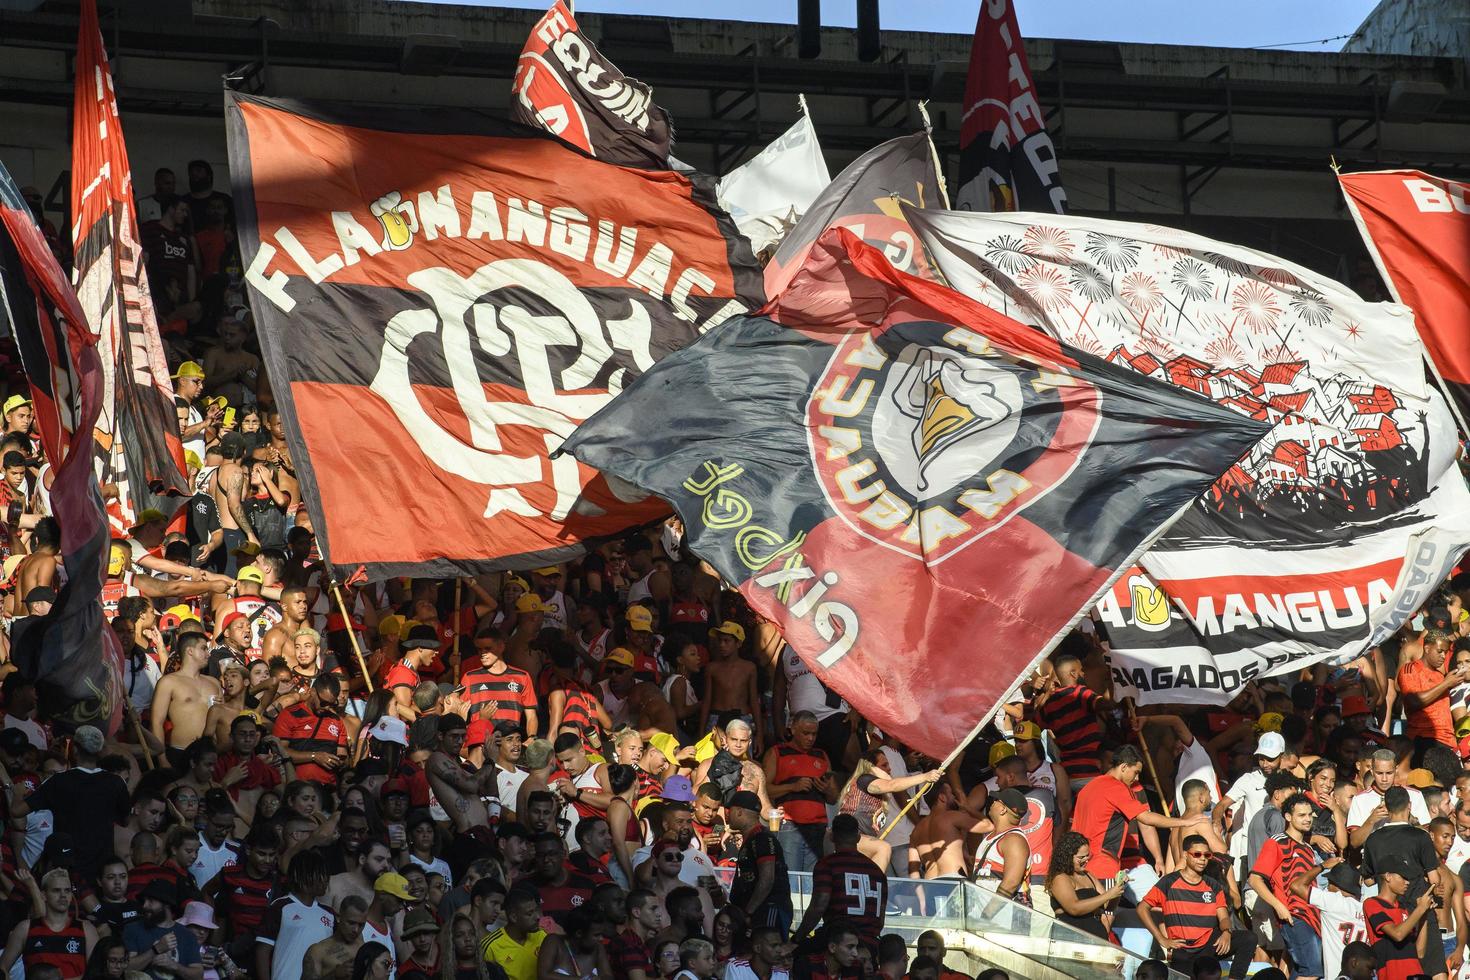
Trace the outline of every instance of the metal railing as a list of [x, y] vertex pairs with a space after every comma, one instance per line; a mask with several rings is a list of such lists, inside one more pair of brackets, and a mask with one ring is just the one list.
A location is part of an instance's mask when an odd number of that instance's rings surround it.
[[[1113, 980], [1132, 977], [1143, 959], [1115, 945], [998, 895], [990, 885], [960, 880], [889, 878], [889, 897], [884, 932], [902, 935], [912, 948], [920, 933], [933, 928], [945, 938], [947, 966], [975, 976], [989, 967], [1003, 968], [1014, 978], [1029, 980]], [[811, 894], [811, 874], [792, 872], [789, 877], [796, 920], [800, 920]], [[1171, 979], [1185, 980], [1182, 975], [1171, 971]]]

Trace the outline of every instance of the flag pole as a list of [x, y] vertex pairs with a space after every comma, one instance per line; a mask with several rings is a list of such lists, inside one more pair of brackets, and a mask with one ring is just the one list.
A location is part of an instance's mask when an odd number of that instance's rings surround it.
[[[996, 712], [985, 715], [940, 764], [937, 769], [941, 777], [958, 758], [985, 726], [992, 722], [1002, 708], [997, 708]], [[885, 826], [878, 836], [878, 840], [883, 840], [897, 823], [915, 806], [924, 791], [920, 790], [912, 794], [909, 800]]]
[[1172, 817], [1172, 811], [1168, 799], [1164, 793], [1162, 783], [1157, 772], [1155, 761], [1143, 737], [1142, 727], [1138, 725], [1134, 701], [1130, 697], [1127, 701], [1127, 711], [1145, 761], [1166, 816]]
[[365, 659], [355, 631], [351, 617], [346, 606], [340, 586], [336, 579], [330, 579], [330, 586], [337, 603], [354, 652], [358, 661], [366, 687], [367, 693], [371, 694], [374, 690]]
[[124, 696], [123, 701], [123, 708], [130, 721], [135, 735], [143, 752], [149, 771], [157, 768], [155, 760], [148, 746], [140, 720], [133, 708], [129, 699]]
[[460, 646], [463, 618], [461, 609], [463, 581], [462, 577], [457, 577], [455, 583], [453, 615], [454, 619], [454, 630], [450, 660], [455, 679], [458, 679], [461, 663]]
[[918, 110], [922, 120], [935, 168], [937, 181], [944, 209], [950, 209], [950, 202], [947, 192], [947, 188], [942, 165], [932, 138], [932, 125], [927, 109], [927, 100], [921, 100], [918, 104]]

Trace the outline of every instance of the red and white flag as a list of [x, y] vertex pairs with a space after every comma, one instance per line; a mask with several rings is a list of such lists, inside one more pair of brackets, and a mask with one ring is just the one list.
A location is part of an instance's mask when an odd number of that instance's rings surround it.
[[1456, 406], [1462, 431], [1470, 433], [1465, 421], [1470, 418], [1470, 183], [1453, 181], [1414, 171], [1384, 171], [1338, 175], [1341, 187], [1364, 240], [1394, 298], [1414, 310], [1416, 327], [1432, 362]]
[[961, 128], [959, 182], [955, 206], [964, 211], [1066, 211], [1066, 193], [1061, 182], [1055, 148], [1046, 129], [1044, 114], [1037, 98], [1012, 0], [984, 0], [980, 7], [965, 90]]
[[150, 507], [169, 513], [177, 507], [167, 499], [190, 494], [174, 403], [174, 393], [155, 317], [134, 210], [130, 168], [94, 0], [82, 0], [77, 52], [71, 183], [75, 289], [87, 322], [97, 339], [105, 381], [96, 437], [100, 482], [118, 485], [118, 497], [109, 514], [115, 528], [125, 528]]

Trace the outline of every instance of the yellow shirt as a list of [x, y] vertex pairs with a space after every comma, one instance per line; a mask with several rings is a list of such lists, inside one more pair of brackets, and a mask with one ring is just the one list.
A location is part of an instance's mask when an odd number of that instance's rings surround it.
[[546, 932], [539, 930], [529, 935], [524, 944], [516, 942], [503, 927], [483, 940], [481, 948], [485, 961], [501, 965], [510, 980], [536, 980], [539, 950], [546, 937]]

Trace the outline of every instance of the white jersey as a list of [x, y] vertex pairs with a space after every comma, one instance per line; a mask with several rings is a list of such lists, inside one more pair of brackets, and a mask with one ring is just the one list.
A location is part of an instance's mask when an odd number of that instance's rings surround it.
[[653, 570], [628, 586], [626, 605], [632, 605], [644, 599], [651, 598], [651, 588], [649, 584]]
[[197, 885], [201, 890], [222, 870], [228, 865], [238, 863], [241, 855], [241, 843], [228, 839], [217, 849], [211, 847], [200, 833], [199, 838], [199, 848], [198, 855], [189, 869]]
[[819, 680], [789, 645], [784, 645], [781, 655], [781, 664], [787, 680], [787, 696], [793, 713], [800, 711], [811, 711], [820, 722], [846, 708], [845, 702], [839, 702], [840, 707], [835, 707], [828, 703], [828, 693]]
[[1313, 886], [1310, 890], [1309, 902], [1320, 911], [1323, 964], [1325, 977], [1335, 977], [1339, 975], [1344, 948], [1348, 943], [1366, 941], [1366, 933], [1362, 902], [1352, 896]]
[[572, 622], [569, 614], [570, 604], [563, 591], [556, 591], [551, 598], [542, 600], [546, 610], [544, 614], [543, 627], [553, 629], [564, 633]]
[[600, 699], [609, 716], [614, 728], [619, 728], [629, 723], [628, 704], [627, 700], [616, 695], [612, 691], [608, 679], [598, 682], [597, 691]]
[[1459, 874], [1462, 867], [1470, 856], [1470, 841], [1464, 840], [1457, 831], [1452, 841], [1450, 849], [1445, 859], [1445, 864], [1452, 873]]
[[1236, 859], [1247, 857], [1248, 848], [1247, 829], [1255, 815], [1262, 809], [1266, 802], [1265, 783], [1266, 776], [1257, 768], [1240, 776], [1225, 794], [1235, 802], [1231, 826], [1237, 829], [1229, 839], [1229, 854]]
[[274, 947], [272, 957], [271, 980], [297, 980], [301, 974], [302, 965], [309, 947], [333, 934], [334, 915], [330, 908], [315, 901], [307, 906], [288, 893], [271, 903], [256, 939], [258, 943]]
[[[1382, 801], [1382, 796], [1374, 789], [1369, 789], [1356, 795], [1351, 802], [1346, 821], [1347, 830], [1351, 830], [1363, 826], [1369, 819], [1373, 811]], [[1421, 826], [1427, 826], [1431, 818], [1421, 792], [1417, 789], [1407, 788], [1410, 799], [1410, 813], [1413, 821]], [[1387, 820], [1378, 821], [1379, 826]]]

